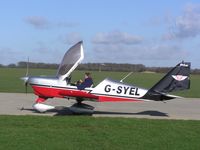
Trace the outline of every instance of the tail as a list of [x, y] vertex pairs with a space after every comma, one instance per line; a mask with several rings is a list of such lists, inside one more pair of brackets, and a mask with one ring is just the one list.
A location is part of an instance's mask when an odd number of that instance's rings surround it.
[[173, 68], [158, 82], [150, 89], [144, 97], [145, 98], [156, 100], [166, 100], [170, 99], [175, 98], [175, 97], [167, 95], [167, 93], [175, 91], [189, 89], [190, 87], [190, 69], [191, 63], [189, 62], [182, 62], [178, 64]]

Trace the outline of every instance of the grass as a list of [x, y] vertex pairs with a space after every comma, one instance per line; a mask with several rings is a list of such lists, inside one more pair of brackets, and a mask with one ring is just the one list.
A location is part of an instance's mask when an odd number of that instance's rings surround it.
[[138, 119], [116, 118], [96, 118], [83, 116], [63, 117], [20, 116], [0, 116], [0, 149], [18, 149], [22, 150], [35, 149], [33, 150], [42, 149], [74, 149], [72, 150], [87, 149], [97, 150], [104, 149], [114, 150], [129, 149], [140, 149], [147, 150], [152, 149], [165, 150], [172, 149], [189, 150], [187, 149], [193, 150], [200, 149], [200, 145], [199, 141], [200, 137], [200, 121], [162, 120]]
[[[20, 93], [25, 92], [25, 87], [22, 80], [19, 79], [24, 76], [25, 76], [26, 72], [26, 69], [22, 69], [8, 68], [0, 68], [0, 92], [9, 92], [14, 93], [12, 92]], [[30, 74], [34, 76], [35, 75], [53, 75], [55, 74], [55, 70], [41, 69], [31, 69]], [[29, 88], [29, 92], [31, 92], [31, 88]]]
[[[23, 81], [20, 80], [21, 77], [25, 76], [26, 70], [26, 69], [5, 68], [0, 68], [0, 92], [21, 92], [19, 93], [25, 92], [25, 88], [23, 84]], [[134, 84], [134, 85], [146, 88], [150, 88], [163, 77], [164, 74], [152, 73], [134, 73], [126, 79], [124, 81], [125, 83]], [[173, 93], [181, 96], [186, 97], [200, 98], [199, 86], [200, 84], [200, 75], [192, 75], [191, 78], [191, 89], [186, 91], [182, 91], [177, 93]], [[100, 82], [107, 77], [109, 77], [113, 79], [120, 80], [129, 73], [125, 72], [104, 72], [92, 71], [92, 75], [94, 80], [95, 85], [96, 85]], [[29, 74], [33, 76], [36, 75], [48, 75], [52, 76], [56, 74], [56, 70], [42, 69], [30, 69], [30, 73]], [[86, 71], [74, 71], [72, 75], [72, 81], [74, 82], [84, 77], [84, 72]], [[33, 91], [32, 90], [29, 86], [28, 91], [29, 92]]]

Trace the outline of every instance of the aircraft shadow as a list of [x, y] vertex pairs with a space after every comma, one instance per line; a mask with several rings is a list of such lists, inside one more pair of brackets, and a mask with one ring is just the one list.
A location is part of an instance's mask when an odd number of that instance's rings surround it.
[[[167, 113], [162, 112], [154, 110], [150, 110], [138, 112], [136, 113], [122, 112], [118, 112], [102, 111], [94, 111], [90, 112], [86, 111], [82, 111], [78, 113], [76, 111], [76, 113], [71, 110], [70, 107], [64, 107], [60, 106], [55, 109], [49, 110], [46, 112], [44, 113], [55, 113], [54, 117], [55, 116], [63, 116], [80, 115], [84, 115], [88, 116], [97, 115], [102, 115], [100, 114], [105, 115], [132, 115], [134, 116], [141, 115], [162, 117], [169, 117]], [[34, 113], [39, 113], [36, 110], [28, 108], [25, 108], [21, 109], [21, 111], [24, 110], [28, 111], [32, 111]]]
[[100, 114], [105, 115], [135, 115], [133, 116], [142, 115], [152, 116], [165, 117], [169, 117], [167, 113], [162, 112], [154, 110], [143, 111], [135, 113], [123, 112], [118, 112], [102, 111], [98, 111], [88, 112], [83, 111], [79, 113], [75, 113], [71, 111], [69, 107], [65, 107], [65, 108], [61, 110], [57, 110], [57, 114], [56, 112], [55, 116], [71, 115], [85, 115], [89, 116], [96, 115], [102, 115]]
[[155, 116], [159, 116], [168, 117], [168, 115], [169, 114], [158, 111], [153, 110], [149, 110], [147, 111], [143, 111], [135, 113], [131, 113], [121, 112], [115, 112], [101, 111], [94, 111], [93, 115], [94, 114], [104, 114], [107, 115], [105, 114], [112, 115], [142, 115]]

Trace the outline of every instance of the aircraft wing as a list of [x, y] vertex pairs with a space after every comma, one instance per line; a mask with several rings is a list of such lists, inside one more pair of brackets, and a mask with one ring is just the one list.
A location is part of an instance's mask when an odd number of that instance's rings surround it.
[[83, 46], [83, 42], [81, 41], [79, 42], [70, 48], [65, 54], [59, 66], [57, 73], [57, 77], [59, 77], [59, 79], [63, 80], [69, 76], [76, 68], [81, 61], [82, 61], [84, 57]]

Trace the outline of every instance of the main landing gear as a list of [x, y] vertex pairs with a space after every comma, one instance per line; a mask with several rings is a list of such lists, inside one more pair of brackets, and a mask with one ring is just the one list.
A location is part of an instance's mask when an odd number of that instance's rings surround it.
[[92, 114], [94, 111], [94, 107], [90, 105], [82, 103], [83, 99], [81, 98], [76, 98], [77, 103], [73, 104], [71, 107], [68, 108], [75, 114]]

